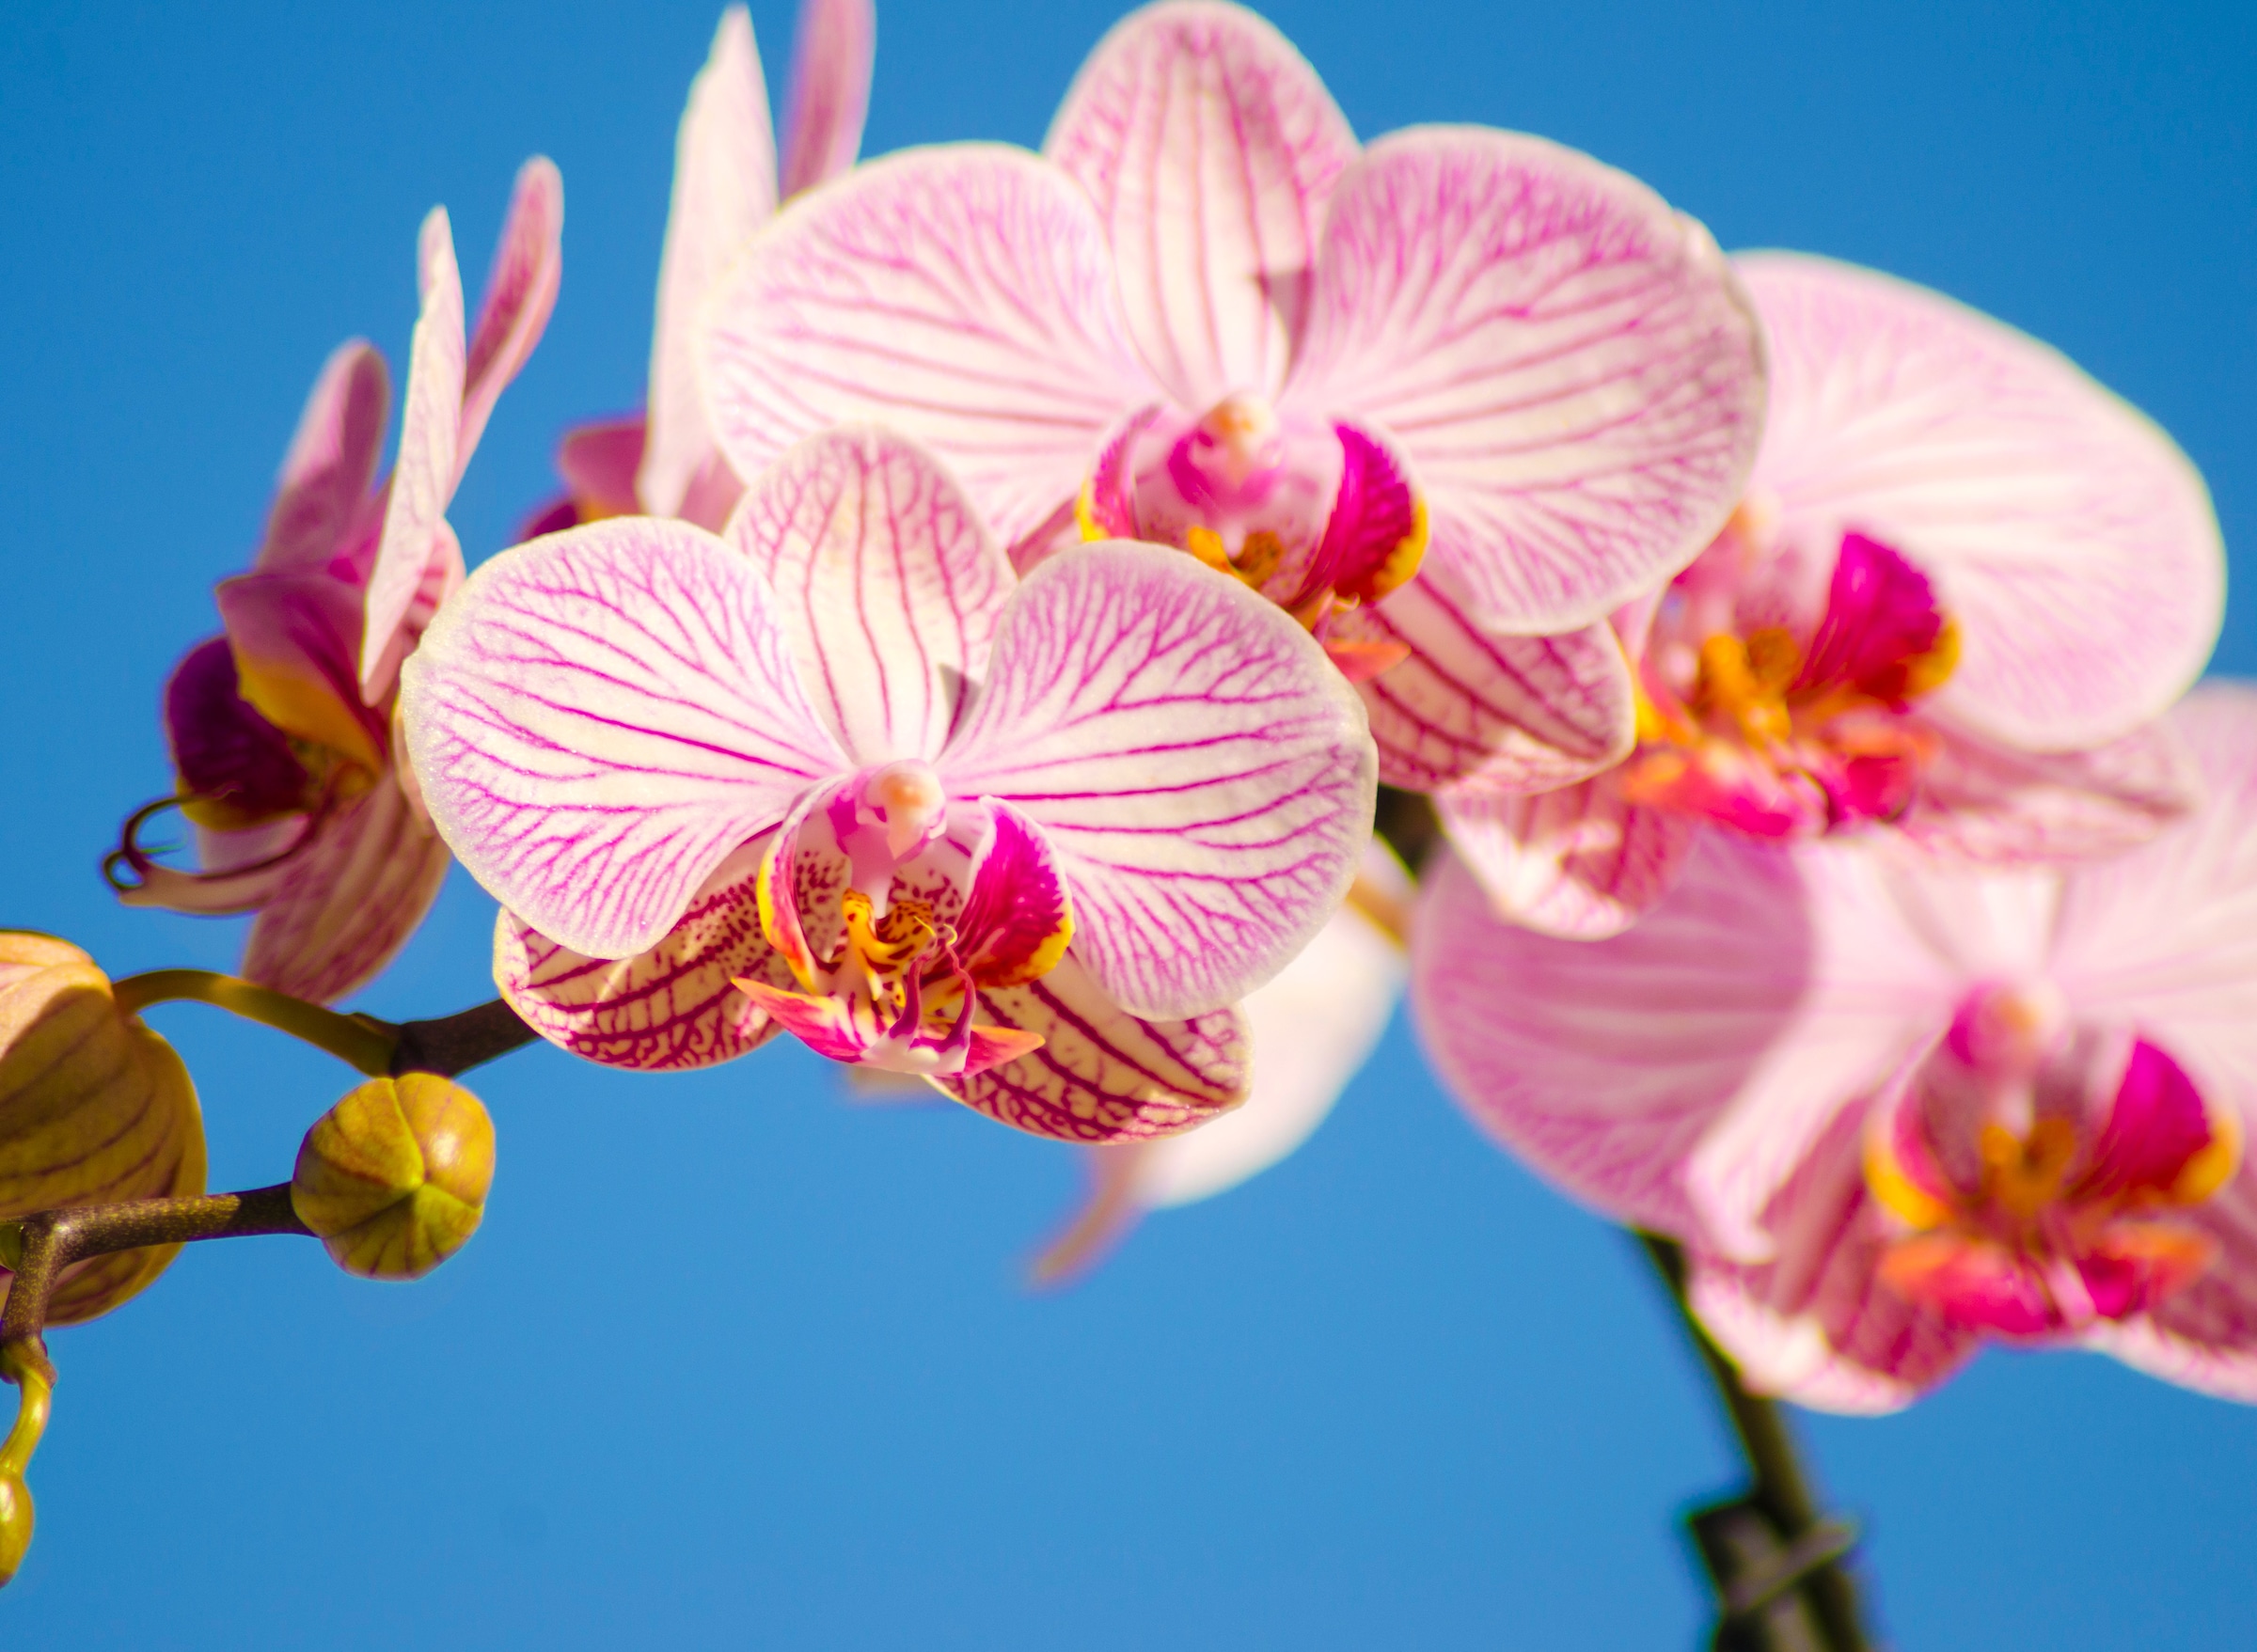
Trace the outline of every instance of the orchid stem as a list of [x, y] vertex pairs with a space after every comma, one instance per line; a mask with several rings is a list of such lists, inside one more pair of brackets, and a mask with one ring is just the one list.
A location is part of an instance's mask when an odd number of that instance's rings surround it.
[[1721, 1606], [1714, 1646], [1748, 1652], [1779, 1652], [1807, 1647], [1813, 1652], [1870, 1652], [1872, 1645], [1862, 1627], [1855, 1581], [1844, 1563], [1855, 1533], [1845, 1521], [1822, 1517], [1785, 1416], [1776, 1402], [1746, 1391], [1732, 1361], [1709, 1336], [1689, 1306], [1686, 1255], [1677, 1242], [1641, 1230], [1635, 1235], [1669, 1290], [1673, 1304], [1718, 1394], [1751, 1473], [1751, 1487], [1746, 1497], [1693, 1512], [1687, 1518]]
[[279, 1030], [335, 1056], [367, 1076], [383, 1076], [391, 1072], [398, 1034], [364, 1018], [346, 1015], [235, 977], [201, 969], [179, 968], [151, 971], [124, 978], [113, 985], [118, 1008], [129, 1015], [157, 1002], [189, 999], [209, 1003], [247, 1019]]

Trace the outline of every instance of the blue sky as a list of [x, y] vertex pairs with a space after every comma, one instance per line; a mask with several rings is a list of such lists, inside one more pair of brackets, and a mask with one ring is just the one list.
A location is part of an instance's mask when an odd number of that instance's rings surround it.
[[[637, 1081], [536, 1049], [477, 1078], [500, 1128], [499, 1175], [485, 1231], [433, 1281], [393, 1289], [347, 1281], [302, 1241], [203, 1246], [125, 1313], [55, 1339], [64, 1382], [35, 1472], [39, 1540], [0, 1611], [10, 1645], [383, 1647], [437, 1631], [489, 1644], [1029, 1647], [1684, 1646], [1703, 1608], [1669, 1516], [1734, 1472], [1705, 1392], [1628, 1245], [1480, 1142], [1430, 1083], [1400, 1027], [1311, 1148], [1237, 1195], [1156, 1219], [1080, 1291], [1030, 1296], [1018, 1268], [1078, 1188], [1067, 1156], [955, 1110], [855, 1106], [814, 1061], [782, 1048], [700, 1077]], [[233, 962], [238, 926], [118, 911], [93, 872], [123, 812], [167, 785], [153, 702], [172, 660], [213, 624], [207, 588], [250, 549], [299, 401], [332, 344], [365, 332], [400, 364], [412, 318], [414, 227], [434, 200], [450, 206], [466, 269], [481, 271], [515, 165], [537, 149], [559, 161], [568, 188], [565, 287], [546, 341], [500, 407], [452, 516], [475, 560], [545, 491], [556, 433], [639, 398], [676, 115], [718, 12], [707, 0], [355, 8], [62, 6], [24, 0], [0, 34], [0, 545], [13, 586], [0, 615], [0, 921], [72, 936], [114, 970]], [[2226, 6], [1589, 4], [1273, 7], [1365, 135], [1417, 120], [1476, 120], [1545, 134], [1641, 175], [1733, 246], [1796, 245], [1871, 263], [1937, 286], [2056, 342], [2168, 426], [2209, 476], [2240, 574], [2257, 510], [2257, 11]], [[2257, 1613], [2257, 1416], [2079, 1357], [1992, 1357], [1904, 1417], [1806, 1427], [1835, 1499], [1867, 1521], [1887, 1629], [1920, 1648], [2228, 1644]], [[973, 135], [1032, 143], [1110, 11], [1082, 2], [903, 4], [884, 9], [868, 149]], [[155, 1012], [198, 1074], [218, 1187], [280, 1180], [306, 1124], [347, 1086], [335, 1062], [193, 1005]], [[485, 996], [490, 901], [457, 873], [430, 925], [364, 1005], [392, 1016], [443, 1013]], [[2257, 673], [2257, 621], [2236, 594], [2219, 668]], [[764, 0], [753, 18], [773, 67], [784, 61], [788, 7]]]

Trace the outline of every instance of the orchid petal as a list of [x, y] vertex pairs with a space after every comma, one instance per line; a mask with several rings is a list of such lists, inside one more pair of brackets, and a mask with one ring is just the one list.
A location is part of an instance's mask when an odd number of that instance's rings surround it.
[[[105, 862], [105, 871], [122, 905], [211, 916], [230, 916], [259, 910], [288, 879], [292, 864], [310, 848], [324, 816], [298, 816], [240, 832], [197, 832], [204, 870], [193, 873], [157, 863], [136, 840], [138, 824], [171, 801], [144, 809], [126, 824], [124, 845]], [[120, 861], [130, 868], [134, 881], [128, 884], [115, 868]]]
[[682, 918], [698, 888], [734, 849], [773, 825], [811, 781], [848, 767], [801, 689], [777, 600], [756, 573], [718, 540], [686, 523], [620, 517], [533, 542], [489, 559], [439, 614], [402, 672], [402, 718], [423, 797], [439, 830], [472, 874], [527, 923], [571, 950], [595, 957], [624, 958], [653, 947]]
[[411, 604], [429, 559], [431, 541], [451, 498], [457, 474], [466, 353], [461, 284], [447, 212], [435, 207], [423, 223], [418, 250], [421, 310], [412, 337], [402, 433], [387, 496], [383, 527], [366, 589], [357, 670], [363, 698], [373, 700], [388, 686], [382, 670], [400, 621]]
[[327, 359], [307, 403], [281, 469], [264, 539], [254, 566], [262, 572], [325, 561], [339, 553], [364, 510], [383, 445], [389, 396], [388, 374], [382, 355], [365, 340], [355, 339], [339, 346]]
[[1071, 502], [1106, 431], [1125, 410], [1151, 400], [1151, 386], [1120, 330], [1104, 233], [1081, 191], [1040, 159], [1002, 146], [964, 144], [907, 152], [867, 165], [792, 207], [737, 260], [714, 294], [702, 355], [715, 434], [738, 475], [754, 476], [802, 437], [840, 421], [875, 417], [930, 447], [951, 466], [1000, 540], [1010, 544]]
[[198, 644], [182, 658], [165, 686], [164, 716], [167, 742], [184, 798], [182, 810], [201, 826], [226, 830], [297, 811], [305, 807], [311, 779], [285, 735], [241, 697], [231, 647], [224, 636]]
[[1773, 357], [1773, 403], [1754, 486], [1778, 502], [1778, 533], [1808, 554], [1829, 556], [1850, 527], [1890, 544], [1932, 577], [1961, 635], [1961, 662], [1934, 699], [1938, 710], [1969, 728], [2030, 750], [2066, 750], [2113, 740], [2162, 711], [2196, 678], [2222, 620], [2224, 559], [2218, 526], [2200, 475], [2163, 432], [2045, 345], [1936, 294], [1876, 273], [1801, 255], [1765, 254], [1736, 260], [1762, 314]]
[[1861, 1161], [1862, 1119], [1847, 1110], [1776, 1195], [1767, 1219], [1776, 1235], [1776, 1260], [1753, 1266], [1694, 1252], [1688, 1296], [1703, 1326], [1732, 1359], [1749, 1389], [1822, 1410], [1873, 1415], [1900, 1408], [1952, 1374], [1979, 1346], [1979, 1336], [1899, 1296], [1878, 1278], [1890, 1233], [1865, 1186]]
[[950, 476], [923, 449], [887, 432], [864, 427], [823, 433], [796, 447], [753, 481], [724, 533], [774, 589], [815, 709], [857, 766], [937, 755], [954, 724], [964, 680], [986, 663], [994, 627], [1015, 584], [1010, 565]]
[[1104, 991], [1133, 1015], [1162, 1018], [1198, 1015], [1230, 1002], [1272, 976], [1319, 929], [1349, 887], [1369, 831], [1377, 772], [1362, 704], [1301, 625], [1239, 583], [1160, 546], [1104, 541], [1039, 566], [1023, 580], [998, 625], [992, 665], [939, 765], [954, 795], [993, 795], [1016, 805], [1043, 828], [1067, 873], [1076, 926], [1074, 951]]
[[592, 509], [598, 515], [636, 514], [641, 511], [636, 485], [646, 447], [648, 419], [640, 414], [581, 426], [569, 431], [559, 445], [556, 463], [576, 509], [574, 524], [582, 518], [581, 510]]
[[535, 347], [553, 310], [560, 282], [563, 191], [557, 166], [545, 156], [534, 156], [521, 166], [466, 350], [462, 406], [450, 497], [477, 447], [496, 401]]
[[1380, 603], [1332, 621], [1332, 637], [1405, 647], [1406, 657], [1360, 685], [1381, 756], [1381, 779], [1393, 787], [1431, 792], [1454, 785], [1490, 795], [1550, 790], [1582, 780], [1627, 757], [1634, 739], [1634, 688], [1619, 645], [1604, 621], [1545, 637], [1503, 635], [1471, 617], [1467, 605], [1432, 573], [1422, 573]]
[[505, 909], [497, 918], [494, 973], [501, 994], [514, 1011], [550, 1043], [592, 1062], [640, 1071], [678, 1071], [716, 1064], [747, 1053], [773, 1037], [778, 1029], [732, 983], [740, 976], [788, 988], [793, 978], [761, 935], [753, 882], [767, 841], [765, 837], [735, 852], [706, 880], [676, 925], [650, 950], [620, 961], [591, 958], [553, 942]]
[[696, 330], [702, 304], [732, 255], [774, 214], [778, 199], [773, 132], [763, 73], [748, 12], [740, 4], [725, 9], [706, 62], [694, 80], [678, 131], [671, 198], [661, 260], [649, 391], [649, 437], [637, 485], [644, 509], [656, 515], [681, 516], [684, 499], [697, 473], [714, 458], [714, 440], [704, 409], [696, 363]]
[[2184, 1215], [2183, 1225], [2218, 1241], [2218, 1251], [2202, 1274], [2145, 1314], [2121, 1321], [2102, 1320], [2087, 1329], [2083, 1341], [2165, 1380], [2245, 1403], [2257, 1402], [2257, 1167], [2245, 1157], [2236, 1178], [2203, 1205]]
[[1283, 401], [1314, 413], [1346, 412], [1383, 426], [1405, 451], [1428, 496], [1432, 528], [1428, 565], [1450, 570], [1481, 619], [1505, 631], [1552, 633], [1581, 627], [1687, 564], [1739, 502], [1761, 429], [1765, 380], [1754, 318], [1726, 261], [1705, 231], [1628, 176], [1540, 139], [1476, 128], [1427, 128], [1379, 140], [1336, 188], [1318, 260], [1306, 342]]
[[1029, 818], [998, 798], [980, 799], [989, 817], [989, 830], [972, 856], [966, 875], [967, 893], [956, 922], [958, 959], [972, 981], [983, 987], [1012, 986], [1038, 978], [1054, 967], [1071, 940], [1074, 925], [1065, 877], [1052, 846]]
[[1137, 1140], [1174, 1133], [1239, 1104], [1246, 1091], [1245, 1032], [1239, 1012], [1230, 1008], [1185, 1020], [1138, 1017], [1119, 1007], [1070, 950], [1060, 965], [1039, 979], [1018, 986], [981, 990], [980, 1003], [997, 1024], [1041, 1035], [1041, 1047], [971, 1077], [932, 1079], [939, 1088], [991, 1118], [1033, 1134], [1082, 1142]]
[[261, 906], [245, 947], [241, 972], [248, 980], [309, 1001], [327, 1004], [372, 982], [409, 939], [437, 896], [450, 859], [446, 846], [388, 777], [317, 826], [307, 847]]
[[2257, 1123], [2257, 692], [2245, 685], [2216, 683], [2202, 685], [2169, 719], [2174, 732], [2189, 747], [2209, 792], [2207, 803], [2191, 820], [2141, 849], [2079, 869], [2066, 887], [2055, 943], [2054, 977], [2075, 1001], [2109, 1005], [2184, 1063], [2206, 1096]]
[[1313, 69], [1272, 25], [1248, 10], [1194, 2], [1144, 7], [1115, 25], [1083, 65], [1053, 122], [1044, 152], [1087, 189], [1110, 235], [1130, 334], [1160, 383], [1187, 409], [1202, 410], [1236, 390], [1273, 396], [1283, 382], [1308, 309], [1311, 265], [1332, 187], [1358, 152], [1353, 134]]
[[1492, 798], [1444, 792], [1436, 798], [1438, 810], [1455, 850], [1478, 879], [1499, 915], [1545, 934], [1583, 941], [1603, 939], [1633, 925], [1667, 892], [1691, 848], [1697, 826], [1683, 816], [1629, 803], [1609, 776], [1538, 795]]
[[391, 643], [378, 664], [374, 681], [385, 685], [396, 684], [400, 666], [417, 646], [441, 605], [460, 588], [466, 576], [461, 544], [451, 526], [442, 517], [432, 535], [426, 565], [393, 632]]
[[2028, 753], [1941, 728], [1914, 808], [1895, 824], [1903, 836], [1932, 853], [1962, 862], [2011, 865], [2036, 862], [2070, 864], [2103, 858], [2144, 842], [2194, 810], [2202, 796], [2199, 772], [2167, 721], [2156, 721], [2099, 747], [2061, 753]]
[[285, 733], [339, 754], [372, 776], [383, 769], [388, 736], [382, 718], [361, 701], [354, 671], [361, 610], [357, 590], [324, 566], [299, 566], [234, 576], [217, 586], [214, 597], [233, 653], [239, 694], [268, 722]]
[[796, 30], [795, 49], [785, 103], [781, 187], [786, 198], [837, 177], [853, 165], [863, 132], [876, 43], [876, 18], [870, 0], [803, 0]]
[[1407, 973], [1401, 944], [1351, 903], [1343, 906], [1303, 952], [1241, 1004], [1254, 1058], [1252, 1092], [1243, 1105], [1219, 1120], [1144, 1148], [1134, 1177], [1138, 1201], [1160, 1208], [1210, 1198], [1272, 1167], [1299, 1149], [1327, 1118], [1341, 1093], [1368, 1060], [1390, 1022]]

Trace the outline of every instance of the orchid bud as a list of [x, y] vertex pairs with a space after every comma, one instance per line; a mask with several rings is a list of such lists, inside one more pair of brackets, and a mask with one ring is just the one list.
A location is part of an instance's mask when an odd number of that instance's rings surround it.
[[[85, 952], [64, 941], [26, 932], [0, 932], [0, 1221], [58, 1207], [201, 1193], [206, 1171], [204, 1137], [193, 1082], [171, 1046], [118, 1002], [110, 982]], [[107, 1311], [146, 1287], [179, 1251], [174, 1245], [118, 1251], [71, 1265], [57, 1279], [45, 1319], [50, 1326], [87, 1320]]]
[[472, 1093], [435, 1074], [372, 1078], [346, 1095], [308, 1131], [299, 1154], [291, 1189], [294, 1210], [344, 1270], [366, 1278], [405, 1280], [426, 1275], [466, 1243], [478, 1227], [493, 1175], [495, 1141], [491, 1118]]

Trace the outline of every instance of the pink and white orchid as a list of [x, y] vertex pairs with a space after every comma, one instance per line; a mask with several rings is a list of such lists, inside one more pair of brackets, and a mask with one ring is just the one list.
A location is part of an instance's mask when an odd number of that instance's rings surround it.
[[1462, 863], [1447, 866], [1423, 903], [1414, 947], [1413, 1004], [1439, 1070], [1476, 1121], [1565, 1188], [1619, 1219], [1681, 1237], [1694, 1255], [1694, 1306], [1754, 1386], [1828, 1409], [1886, 1410], [1946, 1377], [1984, 1340], [2099, 1347], [2171, 1381], [2257, 1401], [2257, 1172], [2241, 1149], [2257, 1114], [2257, 691], [2218, 683], [2200, 689], [2170, 716], [2210, 790], [2199, 811], [2140, 849], [2070, 870], [1944, 871], [1835, 842], [1785, 849], [1715, 833], [1692, 849], [1680, 884], [1636, 929], [1602, 942], [1570, 942], [1504, 924], [1483, 905]]
[[1407, 975], [1404, 949], [1413, 889], [1396, 856], [1375, 839], [1344, 904], [1303, 952], [1242, 1001], [1255, 1081], [1241, 1107], [1192, 1131], [1164, 1139], [1085, 1148], [1090, 1190], [1081, 1207], [1034, 1261], [1031, 1274], [1040, 1283], [1074, 1279], [1103, 1259], [1148, 1212], [1197, 1203], [1227, 1191], [1289, 1157], [1312, 1136], [1372, 1054], [1390, 1022]]
[[860, 428], [813, 437], [755, 478], [720, 538], [682, 521], [617, 517], [517, 546], [481, 568], [438, 618], [404, 674], [403, 728], [434, 822], [466, 866], [502, 902], [496, 976], [517, 1013], [560, 1046], [617, 1066], [697, 1066], [743, 1053], [784, 1028], [828, 1057], [914, 1074], [1005, 1124], [1074, 1141], [1163, 1135], [1237, 1103], [1244, 1092], [1243, 1031], [1232, 1004], [1282, 968], [1326, 920], [1351, 881], [1371, 818], [1377, 766], [1361, 705], [1300, 626], [1244, 590], [1159, 546], [1113, 543], [1018, 579], [997, 543], [939, 463], [904, 439]]
[[1308, 627], [1365, 693], [1388, 782], [1425, 790], [1452, 780], [1516, 790], [1561, 785], [1618, 761], [1633, 744], [1633, 682], [1605, 616], [1678, 571], [1713, 536], [1740, 496], [1758, 441], [1764, 382], [1753, 316], [1708, 234], [1632, 179], [1540, 139], [1474, 127], [1406, 130], [1362, 149], [1313, 70], [1270, 24], [1236, 6], [1175, 0], [1132, 13], [1096, 48], [1037, 155], [986, 143], [937, 146], [871, 163], [781, 213], [744, 252], [713, 296], [702, 357], [714, 434], [738, 471], [753, 469], [838, 418], [883, 417], [939, 453], [1025, 568], [1081, 538], [1134, 537], [1175, 544], [1271, 598]]
[[801, 0], [780, 159], [753, 28], [743, 5], [724, 11], [706, 64], [694, 80], [678, 131], [672, 195], [662, 254], [646, 413], [576, 428], [561, 442], [557, 458], [567, 494], [535, 514], [524, 531], [528, 538], [618, 514], [676, 516], [718, 530], [744, 487], [713, 443], [697, 381], [693, 339], [701, 304], [734, 252], [775, 214], [779, 202], [833, 178], [854, 165], [866, 111], [876, 30], [871, 0]]
[[1445, 792], [1441, 810], [1453, 840], [1507, 916], [1553, 933], [1593, 939], [1633, 922], [1670, 887], [1699, 832], [1719, 827], [1771, 841], [1884, 828], [1931, 855], [1986, 863], [2073, 860], [2142, 842], [2191, 803], [2183, 760], [2154, 720], [2200, 673], [2222, 621], [2223, 545], [2202, 478], [2166, 434], [2048, 347], [1935, 294], [1876, 274], [1812, 258], [1767, 253], [1736, 260], [1766, 324], [1773, 373], [1769, 421], [1746, 500], [1709, 550], [1661, 594], [1617, 616], [1642, 684], [1637, 749], [1619, 768], [1550, 795], [1508, 798]]
[[[536, 344], [554, 305], [560, 276], [561, 181], [550, 161], [535, 157], [521, 169], [476, 325], [466, 340], [461, 280], [445, 208], [427, 216], [418, 244], [421, 311], [413, 336], [399, 450], [391, 476], [371, 488], [384, 433], [389, 387], [382, 355], [357, 339], [334, 352], [315, 386], [285, 460], [265, 536], [250, 573], [221, 582], [216, 595], [226, 633], [191, 649], [166, 684], [164, 712], [180, 793], [132, 816], [108, 866], [126, 904], [215, 915], [258, 911], [241, 968], [248, 979], [317, 1002], [343, 997], [374, 977], [412, 934], [437, 892], [449, 861], [394, 758], [392, 717], [400, 667], [465, 572], [461, 547], [444, 515], [498, 397]], [[176, 805], [198, 829], [202, 872], [159, 865], [137, 840], [150, 815]]]

